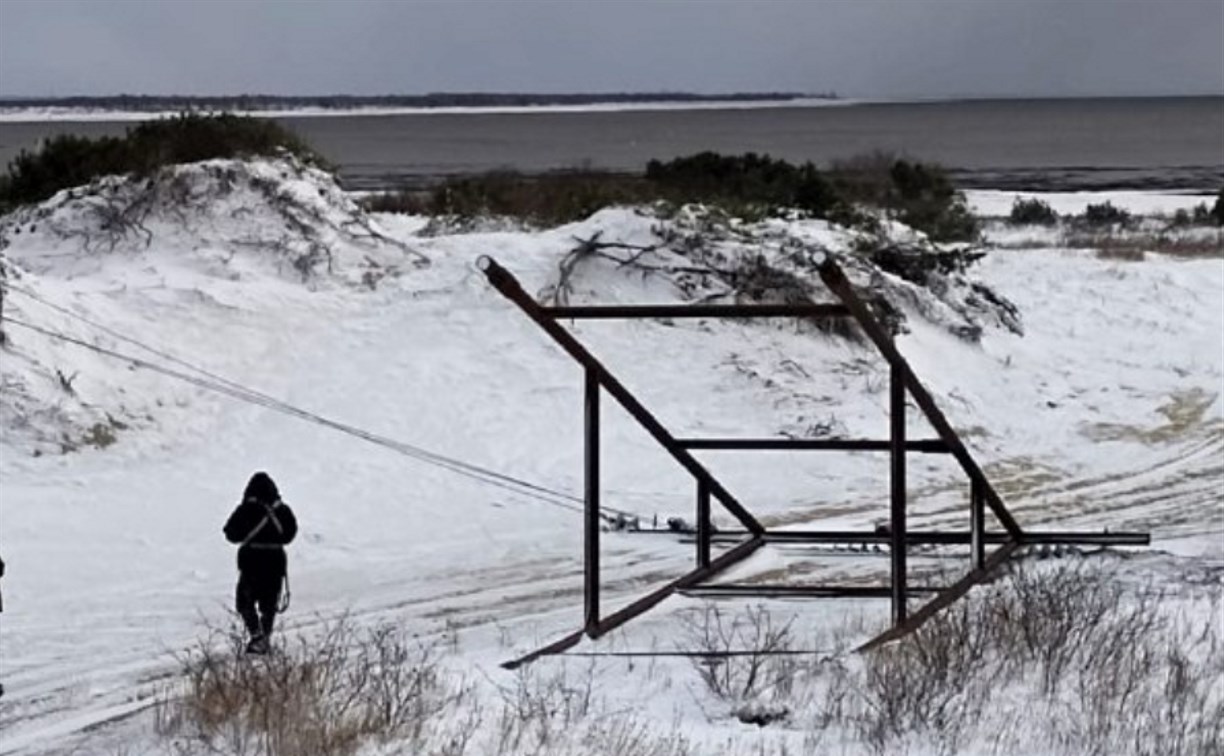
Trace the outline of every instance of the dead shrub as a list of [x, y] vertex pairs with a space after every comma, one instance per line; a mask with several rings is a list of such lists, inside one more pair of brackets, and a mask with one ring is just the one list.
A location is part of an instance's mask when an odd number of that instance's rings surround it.
[[270, 756], [341, 756], [355, 753], [367, 743], [423, 744], [442, 715], [457, 708], [469, 692], [464, 684], [449, 679], [440, 666], [437, 650], [388, 625], [361, 631], [344, 618], [324, 625], [321, 634], [283, 640], [268, 656], [244, 656], [244, 640], [240, 628], [213, 634], [181, 658], [184, 685], [177, 696], [168, 691], [157, 706], [157, 732], [180, 753], [266, 754]]
[[956, 752], [989, 699], [986, 681], [977, 678], [975, 667], [980, 664], [988, 646], [989, 639], [980, 608], [968, 602], [959, 602], [938, 615], [902, 642], [882, 647], [867, 653], [862, 673], [863, 678], [856, 687], [862, 707], [853, 722], [857, 735], [876, 753], [887, 753], [898, 743], [916, 735], [932, 738], [947, 752]]
[[[1224, 644], [1214, 618], [1170, 616], [1166, 592], [1123, 584], [1106, 563], [1072, 561], [1047, 570], [1021, 561], [998, 583], [975, 591], [902, 640], [864, 654], [861, 667], [828, 688], [839, 696], [839, 706], [825, 713], [853, 731], [874, 753], [894, 753], [920, 742], [933, 743], [940, 753], [957, 753], [973, 742], [989, 744], [995, 753], [1107, 754], [1200, 754], [1221, 752], [1224, 736], [1217, 724], [1224, 719]], [[1001, 725], [988, 703], [1003, 699], [1026, 714]], [[1023, 728], [1023, 722], [1041, 720], [1041, 732]]]
[[702, 609], [682, 616], [683, 650], [697, 653], [693, 658], [693, 665], [709, 691], [721, 700], [731, 703], [744, 703], [766, 688], [790, 688], [794, 677], [794, 659], [788, 653], [792, 651], [791, 622], [777, 625], [768, 611], [762, 606], [748, 607], [741, 613], [729, 616], [713, 603], [707, 603]]
[[515, 671], [513, 683], [509, 686], [499, 688], [502, 703], [497, 725], [497, 754], [518, 753], [525, 749], [534, 753], [543, 748], [554, 746], [566, 736], [574, 726], [589, 715], [592, 709], [594, 685], [594, 662], [587, 665], [583, 673], [575, 679], [565, 664], [546, 672], [535, 666], [521, 667]]
[[1131, 232], [1088, 232], [1078, 231], [1068, 233], [1062, 243], [1070, 249], [1094, 249], [1100, 258], [1135, 262], [1144, 260], [1147, 253], [1160, 254], [1186, 259], [1224, 257], [1224, 238], [1216, 232], [1194, 234], [1170, 232], [1153, 233]]

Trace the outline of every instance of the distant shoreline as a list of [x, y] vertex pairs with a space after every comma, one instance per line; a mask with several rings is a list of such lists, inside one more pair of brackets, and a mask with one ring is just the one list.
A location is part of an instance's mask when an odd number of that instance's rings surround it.
[[211, 113], [231, 113], [242, 116], [283, 119], [304, 118], [557, 113], [597, 113], [606, 112], [779, 109], [843, 107], [871, 105], [922, 105], [1038, 103], [1066, 101], [1224, 100], [1224, 95], [1212, 94], [1154, 96], [1150, 95], [1082, 97], [961, 97], [904, 99], [882, 98], [841, 98], [834, 94], [759, 93], [710, 95], [648, 94], [627, 95], [441, 95], [374, 97], [288, 97], [270, 96], [228, 97], [181, 97], [141, 96], [34, 98], [0, 96], [0, 123], [77, 122], [133, 122], [171, 117], [184, 112]]
[[138, 98], [139, 106], [118, 98], [0, 99], [0, 122], [78, 121], [146, 121], [185, 113], [229, 113], [273, 119], [293, 119], [297, 117], [357, 117], [361, 116], [564, 113], [611, 113], [634, 110], [721, 110], [775, 108], [818, 108], [822, 106], [858, 104], [858, 100], [843, 100], [827, 95], [765, 95], [729, 94], [704, 97], [696, 95], [676, 95], [670, 98], [659, 95], [641, 95], [641, 99], [580, 97], [551, 98], [541, 97], [537, 103], [530, 98], [389, 98], [426, 104], [372, 104], [364, 98], [344, 98], [344, 104], [318, 104], [329, 100], [284, 98], [253, 102], [239, 98], [176, 99], [173, 104], [163, 102], [163, 98], [153, 98], [160, 108], [149, 108], [145, 100]]
[[566, 104], [417, 106], [369, 106], [345, 108], [340, 107], [306, 106], [272, 110], [248, 110], [229, 108], [188, 108], [157, 110], [140, 110], [70, 106], [15, 106], [0, 99], [0, 122], [36, 122], [139, 121], [170, 117], [185, 111], [204, 113], [228, 112], [237, 115], [264, 118], [295, 118], [480, 114], [576, 113], [675, 110], [713, 110], [855, 106], [863, 101], [822, 98], [790, 98], [777, 100], [757, 99], [616, 101]]
[[158, 118], [183, 112], [232, 113], [261, 117], [298, 117], [426, 114], [437, 113], [553, 112], [652, 108], [773, 107], [789, 104], [837, 101], [836, 94], [805, 94], [790, 92], [766, 92], [701, 94], [685, 92], [600, 93], [474, 93], [433, 93], [421, 95], [285, 95], [251, 94], [208, 96], [174, 95], [132, 95], [45, 97], [0, 97], [0, 115], [5, 118], [62, 120], [111, 118], [121, 120]]

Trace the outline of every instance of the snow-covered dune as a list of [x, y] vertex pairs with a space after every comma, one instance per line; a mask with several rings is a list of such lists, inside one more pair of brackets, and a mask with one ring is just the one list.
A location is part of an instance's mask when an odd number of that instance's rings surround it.
[[[680, 271], [696, 254], [733, 263], [760, 254], [770, 266], [813, 284], [812, 265], [828, 253], [848, 253], [853, 235], [818, 220], [708, 227], [700, 217], [659, 218], [620, 207], [557, 229], [423, 236], [413, 219], [365, 215], [325, 175], [285, 161], [213, 162], [179, 168], [149, 183], [105, 181], [0, 220], [8, 290], [3, 299], [7, 345], [0, 353], [0, 551], [8, 565], [0, 630], [0, 754], [115, 744], [114, 728], [89, 729], [141, 709], [204, 624], [224, 621], [234, 587], [233, 553], [219, 531], [251, 471], [268, 470], [298, 514], [302, 534], [290, 550], [293, 597], [290, 627], [348, 611], [364, 621], [387, 619], [429, 635], [452, 623], [468, 632], [464, 661], [497, 676], [496, 663], [578, 626], [581, 619], [581, 519], [571, 499], [582, 491], [582, 376], [578, 367], [486, 282], [473, 263], [490, 254], [534, 292], [558, 286], [558, 265], [582, 238], [658, 248], [629, 265], [597, 256], [577, 264], [567, 284], [574, 302], [678, 302], [725, 293], [717, 280]], [[1160, 546], [1224, 560], [1224, 347], [1224, 260], [1115, 261], [1081, 251], [1043, 249], [994, 252], [934, 295], [870, 266], [847, 262], [856, 281], [893, 292], [906, 317], [899, 343], [1024, 526], [1150, 529]], [[572, 328], [677, 436], [886, 436], [887, 365], [864, 345], [788, 323], [686, 322], [580, 323]], [[869, 526], [886, 512], [886, 456], [709, 453], [701, 457], [748, 507], [769, 523], [818, 527]], [[648, 520], [692, 512], [692, 481], [609, 400], [603, 438], [605, 503]], [[688, 567], [692, 548], [666, 539], [615, 532], [605, 539], [606, 602], [613, 607]], [[910, 484], [916, 524], [967, 522], [965, 481], [947, 460], [914, 459]], [[975, 280], [1018, 305], [1024, 328], [1011, 328], [967, 298]], [[561, 494], [498, 485], [421, 460], [424, 451], [519, 479]], [[787, 569], [785, 556], [768, 550], [742, 571]], [[83, 346], [137, 358], [179, 375], [158, 372]], [[912, 437], [932, 435], [911, 412]]]

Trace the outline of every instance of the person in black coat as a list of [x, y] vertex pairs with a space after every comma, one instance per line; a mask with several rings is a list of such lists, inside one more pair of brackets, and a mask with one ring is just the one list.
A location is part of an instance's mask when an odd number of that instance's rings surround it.
[[243, 620], [250, 638], [246, 651], [253, 653], [267, 653], [287, 568], [287, 559], [284, 546], [292, 542], [297, 532], [297, 522], [292, 510], [281, 499], [276, 485], [265, 472], [256, 472], [247, 485], [241, 502], [224, 525], [224, 534], [230, 542], [239, 544], [237, 557], [239, 576], [236, 593], [236, 608]]

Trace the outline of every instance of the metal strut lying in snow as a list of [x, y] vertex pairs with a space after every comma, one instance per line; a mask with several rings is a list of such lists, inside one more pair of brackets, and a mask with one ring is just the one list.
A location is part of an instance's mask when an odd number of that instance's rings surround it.
[[[908, 633], [990, 575], [1023, 545], [1038, 543], [1110, 545], [1147, 545], [1151, 538], [1147, 533], [1031, 532], [1022, 529], [882, 325], [861, 300], [838, 265], [830, 258], [820, 266], [821, 279], [842, 304], [736, 304], [546, 307], [537, 303], [508, 271], [487, 255], [476, 263], [493, 287], [515, 304], [585, 369], [585, 477], [584, 576], [585, 620], [583, 628], [502, 666], [511, 669], [546, 655], [563, 652], [579, 643], [584, 635], [595, 639], [655, 606], [678, 591], [765, 596], [888, 596], [892, 603], [892, 628], [868, 642], [865, 649]], [[852, 318], [890, 365], [890, 436], [885, 440], [679, 439], [672, 435], [559, 320], [599, 318], [637, 319], [663, 317], [759, 317]], [[695, 569], [605, 617], [600, 611], [599, 550], [600, 528], [600, 394], [608, 393], [694, 478], [696, 486]], [[890, 511], [887, 532], [827, 531], [769, 531], [689, 451], [694, 449], [880, 451], [890, 454]], [[846, 541], [887, 544], [891, 567], [889, 585], [883, 587], [730, 585], [703, 586], [707, 579], [748, 556], [767, 542], [822, 543]], [[908, 452], [951, 454], [969, 479], [969, 531], [907, 531], [906, 456]], [[907, 602], [911, 593], [928, 593], [933, 589], [908, 586], [906, 558], [909, 546], [924, 543], [968, 543], [972, 569], [954, 584], [938, 589], [931, 600], [910, 615]], [[743, 531], [718, 533], [719, 543], [734, 537], [734, 546], [712, 559], [710, 546], [715, 539], [709, 514], [712, 497], [743, 525]], [[937, 434], [937, 439], [906, 440], [905, 417], [907, 398], [914, 402]], [[987, 509], [1002, 527], [1002, 532], [986, 531]], [[1000, 544], [988, 556], [986, 544]]]

